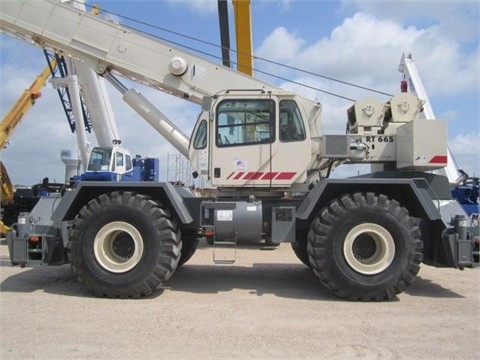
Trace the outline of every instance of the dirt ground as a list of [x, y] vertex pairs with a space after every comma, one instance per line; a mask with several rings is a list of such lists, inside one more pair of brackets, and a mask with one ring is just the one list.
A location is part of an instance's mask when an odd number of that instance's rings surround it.
[[237, 249], [235, 265], [215, 265], [212, 261], [212, 249], [202, 245], [191, 260], [176, 272], [163, 291], [148, 298], [137, 300], [117, 300], [93, 298], [83, 291], [72, 275], [69, 266], [25, 268], [13, 267], [9, 263], [6, 245], [3, 240], [0, 244], [1, 318], [1, 359], [195, 359], [256, 358], [261, 359], [296, 358], [309, 359], [477, 359], [480, 336], [480, 270], [437, 269], [423, 265], [414, 284], [394, 301], [379, 303], [360, 303], [343, 301], [334, 296], [318, 282], [312, 272], [298, 261], [287, 243], [273, 250]]

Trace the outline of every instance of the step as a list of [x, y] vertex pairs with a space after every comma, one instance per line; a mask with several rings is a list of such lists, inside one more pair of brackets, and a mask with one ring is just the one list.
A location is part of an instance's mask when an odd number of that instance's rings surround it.
[[214, 239], [213, 248], [213, 262], [216, 264], [231, 264], [235, 263], [236, 259], [236, 245], [237, 245], [236, 241], [221, 241]]

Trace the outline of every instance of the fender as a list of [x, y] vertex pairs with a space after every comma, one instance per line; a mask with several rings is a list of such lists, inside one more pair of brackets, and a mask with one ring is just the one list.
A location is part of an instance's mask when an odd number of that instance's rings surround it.
[[372, 192], [384, 194], [396, 200], [406, 207], [413, 216], [421, 218], [427, 218], [432, 221], [441, 220], [441, 215], [439, 209], [439, 200], [451, 200], [451, 195], [447, 178], [443, 176], [423, 173], [387, 172], [380, 172], [352, 178], [342, 179], [324, 179], [318, 182], [303, 200], [297, 210], [297, 219], [302, 220], [309, 220], [323, 207], [334, 199], [344, 194], [355, 192]]
[[52, 215], [53, 222], [58, 224], [63, 221], [73, 220], [83, 206], [93, 199], [105, 193], [117, 191], [128, 191], [135, 192], [151, 196], [155, 200], [162, 202], [169, 205], [179, 221], [183, 225], [191, 224], [194, 220], [184, 199], [179, 193], [173, 185], [167, 182], [158, 183], [140, 182], [127, 182], [123, 183], [119, 182], [114, 183], [110, 182], [89, 182], [80, 182], [70, 191], [66, 191]]

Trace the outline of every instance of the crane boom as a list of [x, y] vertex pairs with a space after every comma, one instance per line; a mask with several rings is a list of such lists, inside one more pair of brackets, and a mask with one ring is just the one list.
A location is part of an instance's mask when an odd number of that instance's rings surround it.
[[[204, 96], [213, 96], [217, 93], [231, 88], [232, 80], [239, 89], [261, 89], [265, 91], [279, 91], [280, 89], [266, 83], [217, 64], [185, 51], [164, 41], [53, 0], [24, 0], [22, 1], [5, 1], [2, 5], [0, 24], [2, 29], [10, 34], [20, 33], [24, 37], [28, 37], [41, 46], [48, 46], [87, 63], [100, 74], [110, 71], [119, 72], [122, 76], [131, 78], [136, 81], [167, 92], [200, 105]], [[63, 31], [57, 30], [60, 25]]]

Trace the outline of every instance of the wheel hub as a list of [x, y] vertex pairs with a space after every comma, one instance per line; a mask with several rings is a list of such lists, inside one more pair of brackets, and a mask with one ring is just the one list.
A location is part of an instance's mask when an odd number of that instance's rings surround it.
[[347, 265], [356, 272], [365, 275], [372, 275], [379, 274], [390, 266], [393, 261], [395, 254], [395, 243], [390, 233], [382, 226], [372, 223], [362, 223], [352, 228], [348, 233], [345, 238], [343, 246], [343, 252]]
[[124, 273], [134, 268], [140, 261], [143, 255], [144, 249], [144, 244], [143, 239], [139, 231], [132, 225], [128, 223], [119, 221], [114, 221], [103, 226], [98, 232], [94, 241], [94, 250], [95, 258], [100, 266], [107, 271], [115, 273]]
[[127, 259], [132, 257], [133, 254], [135, 249], [135, 245], [133, 240], [129, 234], [124, 232], [120, 233], [120, 235], [119, 233], [113, 241], [112, 246], [113, 250], [119, 257]]
[[353, 253], [356, 259], [361, 260], [365, 260], [372, 257], [375, 253], [377, 248], [374, 238], [369, 234], [364, 233], [356, 237], [353, 243]]

